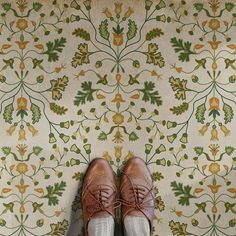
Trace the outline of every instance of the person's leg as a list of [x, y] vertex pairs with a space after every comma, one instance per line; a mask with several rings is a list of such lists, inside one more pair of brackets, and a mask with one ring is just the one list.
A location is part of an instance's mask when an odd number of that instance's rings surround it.
[[113, 171], [110, 165], [106, 160], [101, 158], [96, 158], [98, 159], [94, 159], [88, 168], [84, 178], [82, 190], [82, 204], [84, 224], [85, 232], [85, 236], [114, 236], [114, 224], [115, 214], [116, 196], [117, 190], [115, 176]]
[[109, 217], [99, 218], [93, 218], [89, 221], [88, 228], [88, 235], [91, 236], [114, 236], [114, 226], [115, 226], [113, 217], [111, 216], [107, 216]]
[[138, 216], [139, 217], [133, 216], [126, 216], [124, 220], [124, 230], [125, 236], [150, 236], [150, 225], [146, 217], [142, 217]]
[[128, 236], [150, 236], [151, 234], [153, 218], [154, 218], [154, 197], [152, 180], [150, 172], [147, 166], [143, 160], [139, 158], [131, 158], [126, 164], [122, 172], [120, 188], [121, 201], [122, 211], [122, 217], [124, 225], [125, 234]]

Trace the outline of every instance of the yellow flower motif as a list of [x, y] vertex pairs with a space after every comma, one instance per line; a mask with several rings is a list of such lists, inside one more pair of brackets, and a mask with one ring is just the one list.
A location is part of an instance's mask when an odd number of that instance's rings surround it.
[[19, 211], [21, 211], [19, 212], [23, 214], [25, 212], [25, 208], [22, 204]]
[[22, 61], [19, 66], [20, 69], [23, 70], [25, 69], [25, 65], [23, 61]]
[[1, 48], [3, 49], [7, 49], [11, 47], [13, 45], [7, 44], [3, 44]]
[[113, 117], [113, 122], [117, 125], [119, 125], [123, 123], [124, 121], [124, 116], [120, 113], [116, 113]]
[[220, 4], [218, 0], [210, 0], [209, 3], [210, 6], [213, 12], [215, 13], [219, 7], [219, 3]]
[[119, 93], [118, 92], [115, 96], [115, 98], [111, 101], [114, 102], [118, 102], [116, 103], [121, 102], [125, 102], [125, 100], [123, 99], [121, 94]]
[[230, 135], [230, 131], [229, 128], [228, 130], [226, 126], [222, 125], [220, 127], [221, 130], [224, 134], [226, 136]]
[[209, 22], [209, 28], [213, 29], [211, 30], [216, 30], [220, 28], [220, 21], [217, 19], [211, 19]]
[[230, 44], [228, 45], [227, 46], [227, 47], [233, 50], [235, 50], [236, 48], [236, 44]]
[[7, 193], [11, 191], [13, 189], [7, 188], [3, 188], [2, 191], [2, 193]]
[[116, 159], [120, 159], [122, 154], [122, 147], [118, 146], [116, 147], [115, 148], [115, 155]]
[[23, 97], [21, 97], [17, 99], [17, 111], [21, 109], [26, 110], [28, 110], [27, 105], [27, 99]]
[[43, 195], [44, 191], [43, 188], [37, 188], [33, 190], [37, 191], [35, 192], [42, 193]]
[[108, 152], [106, 152], [103, 154], [103, 158], [109, 162], [113, 161], [112, 160], [112, 157], [110, 156]]
[[127, 161], [131, 158], [135, 157], [134, 156], [134, 153], [130, 151], [127, 152], [129, 153], [125, 156], [124, 160]]
[[194, 195], [195, 195], [202, 192], [203, 191], [205, 190], [202, 188], [195, 188], [193, 194]]
[[44, 49], [44, 46], [41, 44], [37, 44], [35, 45], [34, 46], [34, 47], [40, 50]]
[[106, 98], [104, 95], [100, 94], [97, 93], [96, 95], [97, 99], [102, 99]]
[[212, 213], [216, 214], [218, 210], [215, 204], [212, 208]]
[[103, 11], [103, 12], [106, 16], [106, 17], [110, 19], [111, 17], [112, 19], [112, 15], [108, 8], [105, 8]]
[[19, 49], [23, 49], [22, 50], [26, 48], [26, 45], [30, 42], [28, 41], [16, 41], [14, 42], [18, 45]]
[[15, 124], [14, 126], [13, 124], [12, 127], [11, 125], [7, 131], [8, 134], [11, 135], [12, 135], [16, 128]]
[[214, 194], [216, 194], [221, 186], [222, 185], [206, 185], [212, 190], [210, 191]]
[[123, 141], [122, 137], [123, 139], [123, 135], [119, 132], [121, 131], [117, 130], [115, 135], [114, 136], [113, 142], [114, 141], [116, 143], [122, 143]]
[[9, 167], [10, 171], [12, 171], [14, 169], [15, 165], [14, 164]]
[[175, 211], [175, 214], [179, 217], [181, 217], [183, 214], [183, 212], [181, 211]]
[[26, 140], [26, 134], [24, 128], [20, 128], [19, 133], [18, 141], [19, 139], [19, 141]]
[[121, 76], [118, 72], [115, 77], [115, 78], [118, 83], [121, 79]]
[[16, 25], [18, 29], [23, 31], [24, 30], [28, 27], [28, 21], [24, 19], [19, 19], [16, 23]]
[[140, 94], [135, 94], [131, 96], [130, 97], [130, 98], [135, 99], [139, 99], [140, 98]]
[[214, 70], [218, 69], [216, 68], [218, 67], [216, 62], [214, 60], [212, 64], [212, 69]]
[[219, 45], [222, 41], [208, 41], [208, 42], [213, 50], [216, 50], [217, 49]]
[[23, 144], [19, 144], [15, 147], [17, 147], [18, 151], [21, 156], [25, 156], [24, 155], [26, 151], [27, 145]]
[[122, 33], [119, 34], [113, 33], [113, 44], [116, 46], [121, 46], [123, 43], [123, 38], [124, 34]]
[[126, 12], [125, 12], [124, 16], [125, 18], [129, 18], [134, 12], [134, 11], [130, 6]]
[[211, 133], [211, 141], [218, 141], [219, 140], [218, 137], [218, 132], [216, 128], [212, 128]]
[[24, 163], [19, 163], [16, 168], [17, 171], [21, 174], [23, 174], [27, 172], [28, 170], [28, 165]]
[[63, 211], [55, 211], [55, 216], [58, 217], [62, 214]]
[[35, 21], [31, 21], [31, 24], [35, 27], [36, 26], [36, 22]]
[[208, 130], [208, 126], [206, 125], [202, 126], [202, 127], [199, 131], [199, 133], [203, 136], [206, 132]]
[[219, 99], [215, 97], [213, 97], [209, 99], [209, 102], [210, 106], [209, 110], [213, 110], [214, 109], [218, 111], [220, 110], [219, 103]]
[[28, 124], [28, 129], [32, 134], [32, 136], [35, 136], [38, 132], [38, 130], [33, 127], [35, 126], [29, 125]]
[[36, 166], [32, 164], [31, 163], [31, 167], [35, 173], [36, 170]]
[[236, 188], [228, 188], [227, 191], [235, 195], [234, 196], [235, 198], [236, 194]]
[[216, 156], [219, 151], [219, 145], [217, 144], [212, 144], [208, 146], [210, 150], [210, 151], [214, 157]]
[[27, 3], [26, 0], [19, 0], [16, 2], [21, 13], [22, 12], [23, 13], [27, 7]]
[[22, 184], [20, 185], [15, 185], [18, 189], [20, 193], [23, 193], [21, 194], [25, 193], [27, 187], [29, 187], [29, 185], [26, 185]]
[[121, 13], [122, 9], [122, 3], [117, 3], [119, 2], [113, 4], [115, 4], [115, 11], [116, 15], [119, 15]]
[[211, 163], [209, 166], [209, 171], [213, 174], [217, 174], [220, 170], [220, 165], [217, 163]]

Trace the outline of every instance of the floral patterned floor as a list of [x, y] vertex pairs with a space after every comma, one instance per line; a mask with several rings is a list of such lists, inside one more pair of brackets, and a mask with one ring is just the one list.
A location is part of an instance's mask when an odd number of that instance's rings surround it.
[[43, 0], [39, 1], [27, 0], [0, 0], [0, 113], [1, 117], [0, 178], [0, 236], [60, 236], [64, 235], [73, 236], [83, 235], [80, 195], [81, 180], [90, 161], [96, 157], [103, 157], [108, 160], [118, 177], [125, 161], [134, 156], [142, 157], [150, 168], [155, 187], [156, 205], [153, 236], [168, 236], [231, 236], [236, 235], [236, 197], [235, 172], [236, 168], [235, 143], [236, 132], [234, 112], [236, 105], [236, 65], [235, 61], [236, 49], [236, 1], [232, 0], [187, 1], [183, 0], [130, 0], [126, 1], [94, 0]]

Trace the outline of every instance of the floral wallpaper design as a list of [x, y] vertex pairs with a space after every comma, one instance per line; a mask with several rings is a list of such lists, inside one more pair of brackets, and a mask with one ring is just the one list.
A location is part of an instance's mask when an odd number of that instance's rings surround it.
[[118, 1], [98, 0], [52, 0], [48, 1], [20, 0], [0, 1], [0, 124], [1, 129], [0, 162], [0, 236], [47, 236], [78, 236], [83, 235], [83, 227], [80, 194], [83, 176], [90, 161], [96, 157], [103, 157], [109, 162], [118, 178], [126, 161], [133, 156], [138, 156], [144, 159], [151, 171], [154, 184], [155, 198], [155, 214], [153, 236], [169, 235], [184, 236], [235, 236], [236, 218], [236, 196], [235, 173], [236, 169], [235, 122], [234, 111], [236, 107], [236, 65], [235, 61], [236, 49], [235, 33], [236, 19], [236, 1], [212, 0], [205, 1], [140, 0]]

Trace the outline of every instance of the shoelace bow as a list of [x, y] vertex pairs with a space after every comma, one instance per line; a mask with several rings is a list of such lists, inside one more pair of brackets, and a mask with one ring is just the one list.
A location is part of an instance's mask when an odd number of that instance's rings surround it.
[[[131, 209], [136, 209], [140, 211], [145, 215], [147, 214], [142, 210], [145, 208], [152, 208], [154, 207], [147, 204], [147, 203], [154, 200], [154, 197], [152, 193], [153, 187], [152, 187], [149, 189], [143, 186], [138, 185], [134, 184], [132, 180], [128, 174], [123, 173], [123, 175], [126, 175], [129, 180], [131, 187], [129, 190], [131, 194], [132, 194], [134, 198], [134, 203], [133, 201], [131, 202], [127, 200], [123, 199], [120, 199], [121, 204], [130, 208]], [[146, 199], [151, 192], [152, 199]]]
[[116, 195], [116, 191], [113, 190], [113, 192], [111, 196], [109, 193], [109, 189], [110, 191], [111, 187], [104, 185], [99, 185], [97, 190], [92, 192], [88, 187], [87, 189], [89, 193], [93, 198], [94, 199], [94, 203], [87, 206], [87, 208], [88, 212], [94, 214], [101, 211], [105, 211], [109, 213], [107, 209], [111, 207], [117, 208], [120, 206], [120, 202], [117, 201], [113, 203], [109, 204], [109, 198], [110, 198], [114, 195]]

